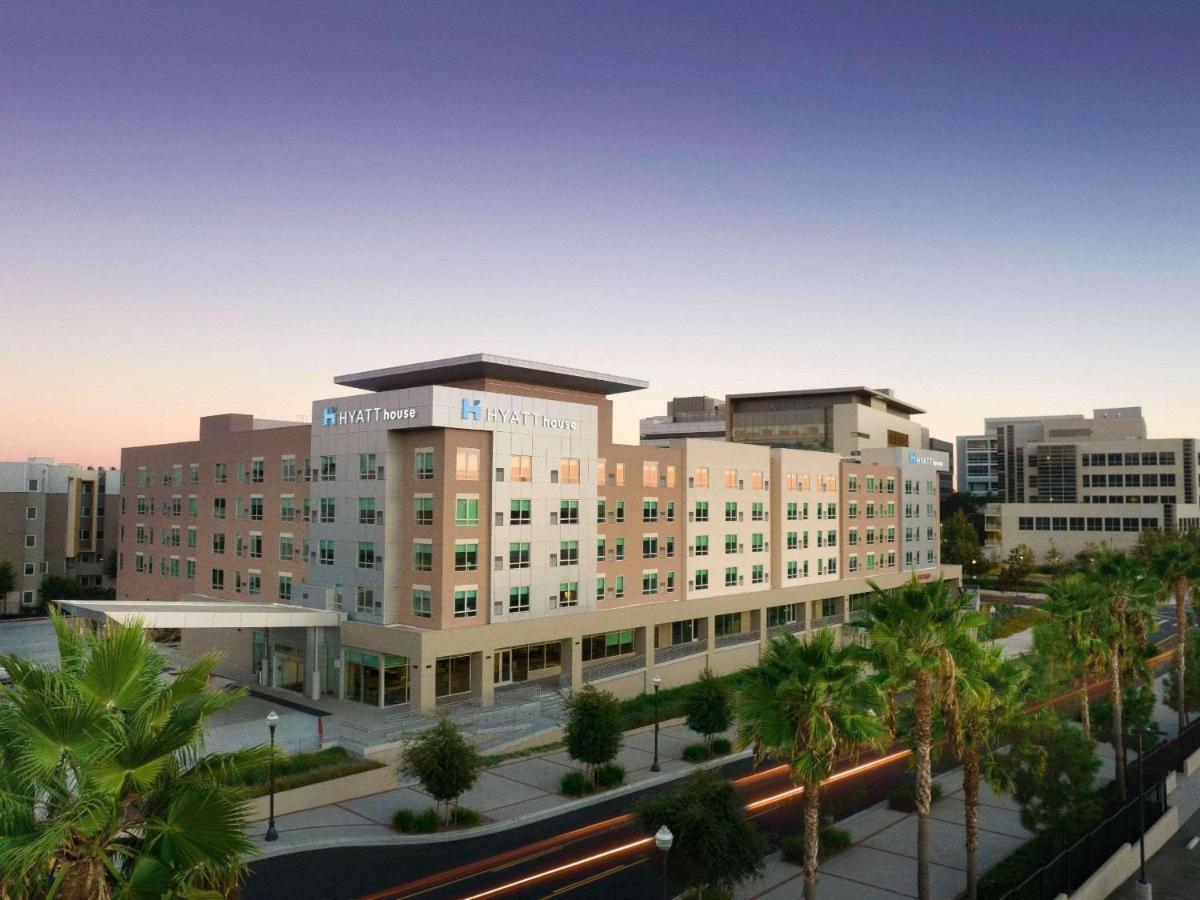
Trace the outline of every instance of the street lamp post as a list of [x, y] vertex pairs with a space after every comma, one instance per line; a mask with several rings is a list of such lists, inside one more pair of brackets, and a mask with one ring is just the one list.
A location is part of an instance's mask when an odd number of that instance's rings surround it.
[[664, 825], [659, 828], [654, 837], [655, 844], [662, 854], [662, 900], [669, 900], [667, 871], [668, 855], [674, 841], [674, 837], [668, 826]]
[[266, 718], [270, 736], [270, 745], [271, 753], [268, 765], [269, 787], [269, 814], [268, 827], [265, 837], [268, 842], [278, 840], [275, 819], [275, 807], [274, 758], [275, 734], [279, 716], [271, 709]]
[[660, 676], [655, 675], [652, 679], [654, 691], [654, 747], [653, 760], [650, 771], [658, 773], [660, 771], [659, 756], [659, 691], [662, 680]]
[[1138, 880], [1135, 885], [1135, 894], [1138, 900], [1152, 900], [1152, 888], [1147, 878], [1146, 871], [1145, 840], [1145, 808], [1143, 764], [1143, 734], [1147, 733], [1157, 736], [1163, 733], [1153, 728], [1137, 729], [1138, 769], [1138, 795], [1140, 868]]

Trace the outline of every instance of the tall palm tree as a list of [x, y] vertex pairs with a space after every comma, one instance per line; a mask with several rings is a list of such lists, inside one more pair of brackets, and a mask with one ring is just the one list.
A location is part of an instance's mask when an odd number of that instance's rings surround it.
[[265, 765], [270, 751], [261, 746], [226, 754], [203, 754], [203, 720], [242, 696], [210, 689], [207, 683], [220, 655], [206, 655], [168, 681], [161, 676], [166, 659], [146, 638], [138, 625], [111, 625], [99, 633], [76, 633], [58, 614], [53, 616], [62, 667], [42, 667], [13, 656], [0, 657], [13, 682], [0, 693], [0, 881], [8, 898], [54, 897], [58, 900], [99, 900], [194, 895], [231, 896], [245, 873], [244, 855], [253, 848], [244, 835], [244, 793], [234, 782], [240, 772]]
[[820, 819], [820, 784], [832, 774], [840, 757], [853, 756], [864, 746], [883, 747], [889, 735], [877, 713], [882, 701], [878, 690], [868, 678], [859, 648], [840, 645], [832, 633], [823, 628], [804, 643], [788, 632], [774, 639], [763, 654], [758, 667], [750, 670], [737, 698], [736, 711], [740, 746], [753, 746], [757, 760], [768, 755], [787, 761], [794, 784], [803, 788], [804, 840], [804, 897], [809, 900], [815, 897]]
[[1018, 661], [1003, 659], [1001, 648], [981, 648], [967, 659], [957, 682], [958, 710], [951, 739], [955, 752], [963, 767], [963, 776], [967, 862], [967, 900], [976, 900], [978, 880], [977, 856], [979, 829], [980, 790], [984, 778], [995, 790], [1008, 790], [1011, 782], [999, 760], [998, 751], [1020, 727], [1028, 697], [1027, 688], [1029, 669]]
[[1056, 579], [1047, 588], [1047, 600], [1042, 609], [1051, 615], [1051, 620], [1066, 635], [1070, 661], [1082, 678], [1083, 686], [1080, 697], [1080, 712], [1083, 733], [1090, 739], [1092, 735], [1089, 692], [1091, 679], [1103, 672], [1108, 646], [1101, 638], [1097, 620], [1104, 598], [1096, 582], [1077, 573]]
[[1133, 559], [1120, 551], [1102, 550], [1097, 554], [1090, 577], [1102, 592], [1104, 601], [1099, 609], [1100, 615], [1093, 620], [1094, 636], [1104, 643], [1112, 711], [1112, 736], [1115, 760], [1115, 775], [1119, 797], [1126, 797], [1126, 751], [1124, 741], [1124, 692], [1123, 673], [1138, 663], [1135, 651], [1145, 646], [1156, 601], [1156, 584]]
[[907, 685], [912, 694], [913, 728], [908, 740], [914, 752], [916, 768], [916, 806], [918, 814], [918, 900], [930, 900], [930, 817], [932, 785], [933, 709], [939, 707], [953, 730], [957, 707], [955, 684], [961, 662], [978, 649], [975, 631], [986, 622], [983, 616], [969, 607], [966, 597], [952, 593], [942, 579], [921, 583], [915, 577], [897, 590], [885, 591], [873, 583], [867, 618], [856, 624], [868, 630], [870, 647], [865, 651], [875, 671], [891, 682]]
[[1138, 548], [1138, 556], [1158, 580], [1165, 594], [1174, 600], [1178, 641], [1176, 658], [1178, 731], [1182, 732], [1187, 724], [1187, 708], [1185, 700], [1185, 677], [1188, 633], [1187, 600], [1200, 580], [1200, 532], [1167, 532], [1149, 530], [1143, 532]]

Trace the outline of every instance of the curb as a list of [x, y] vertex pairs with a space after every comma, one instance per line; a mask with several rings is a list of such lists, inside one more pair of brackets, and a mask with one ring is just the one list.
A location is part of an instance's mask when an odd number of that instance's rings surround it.
[[[695, 771], [717, 767], [751, 757], [752, 751], [747, 749], [671, 772], [666, 772], [632, 783], [508, 820], [459, 831], [421, 835], [408, 835], [396, 834], [383, 837], [338, 837], [313, 840], [281, 847], [266, 844], [261, 836], [250, 838], [258, 851], [250, 859], [262, 859], [316, 850], [350, 846], [400, 846], [450, 842], [492, 835], [571, 812], [683, 778]], [[379, 827], [389, 827], [381, 822]], [[631, 734], [643, 729], [635, 729]]]

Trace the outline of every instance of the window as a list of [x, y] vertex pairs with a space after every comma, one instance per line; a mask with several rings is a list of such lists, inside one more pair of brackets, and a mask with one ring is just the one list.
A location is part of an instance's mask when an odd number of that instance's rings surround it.
[[724, 539], [725, 543], [725, 554], [736, 554], [738, 551], [738, 536], [735, 534], [726, 534]]
[[596, 465], [596, 486], [604, 486], [606, 481], [606, 460], [602, 458], [597, 460]]
[[787, 562], [787, 579], [794, 579], [798, 578], [799, 570], [797, 561], [793, 560]]
[[558, 602], [559, 607], [569, 607], [576, 606], [578, 602], [578, 582], [564, 582], [559, 585]]
[[725, 570], [725, 587], [733, 587], [738, 585], [738, 571], [736, 567], [727, 567]]
[[528, 455], [512, 455], [510, 459], [510, 480], [517, 482], [530, 482], [532, 479], [532, 456]]
[[515, 525], [529, 525], [531, 522], [531, 500], [528, 499], [510, 500], [510, 524]]
[[634, 652], [634, 633], [631, 629], [600, 634], [587, 635], [583, 638], [582, 647], [582, 661], [590, 661], [631, 654]]
[[709, 522], [709, 503], [706, 501], [696, 501], [695, 508], [694, 518], [696, 522]]
[[379, 521], [375, 498], [371, 497], [360, 497], [358, 501], [358, 518], [359, 524], [374, 525]]
[[615, 578], [615, 589], [614, 596], [618, 599], [623, 598], [625, 593], [624, 586], [624, 575], [617, 575]]
[[284, 534], [279, 536], [279, 557], [281, 560], [288, 561], [292, 560], [294, 552], [294, 543], [292, 535], [288, 534]]
[[764, 473], [760, 471], [755, 471], [751, 473], [750, 485], [752, 490], [763, 490], [765, 482], [764, 479]]
[[798, 504], [794, 502], [791, 502], [786, 504], [786, 516], [789, 521], [794, 521], [799, 519], [799, 509]]
[[709, 553], [709, 537], [705, 535], [700, 535], [695, 537], [694, 550], [694, 555], [699, 556], [707, 556]]
[[764, 503], [760, 502], [754, 502], [752, 505], [752, 521], [763, 521], [765, 518], [765, 510]]
[[709, 469], [706, 467], [696, 467], [693, 471], [693, 486], [696, 488], [709, 488]]
[[213, 499], [213, 517], [216, 519], [226, 519], [226, 498], [219, 497]]
[[656, 523], [658, 520], [658, 501], [655, 499], [645, 499], [643, 502], [643, 523]]
[[36, 548], [37, 541], [35, 535], [29, 534], [31, 535], [25, 535], [24, 545], [26, 549], [31, 549]]
[[417, 571], [432, 571], [433, 554], [432, 549], [432, 543], [427, 541], [414, 541], [412, 546], [413, 552], [413, 568]]
[[619, 499], [615, 504], [615, 521], [619, 523], [625, 521], [625, 502]]
[[606, 583], [604, 575], [601, 575], [596, 577], [596, 600], [600, 601], [604, 600]]
[[698, 591], [708, 589], [709, 583], [709, 575], [708, 570], [702, 569], [696, 571], [694, 577], [694, 589]]
[[752, 583], [757, 584], [762, 584], [765, 580], [765, 576], [764, 565], [759, 564], [752, 566]]
[[328, 455], [320, 456], [320, 481], [332, 481], [336, 479], [336, 456]]
[[741, 633], [742, 629], [741, 612], [719, 614], [714, 617], [714, 628], [716, 637], [719, 637]]
[[197, 547], [197, 529], [190, 525], [187, 530], [187, 547], [193, 549]]
[[597, 499], [597, 504], [596, 523], [604, 523], [606, 516], [606, 499], [602, 497]]
[[454, 591], [454, 618], [474, 617], [477, 613], [477, 590], [473, 588], [459, 588]]
[[375, 480], [378, 474], [376, 453], [362, 453], [358, 455], [359, 480]]
[[431, 618], [432, 613], [431, 592], [430, 588], [418, 587], [412, 588], [412, 613], [415, 617], [426, 618]]
[[428, 480], [434, 478], [434, 453], [432, 449], [420, 449], [415, 451], [414, 464], [414, 478], [421, 480]]
[[333, 566], [335, 561], [335, 542], [331, 540], [322, 540], [319, 542], [318, 561], [319, 565]]
[[[251, 595], [261, 595], [261, 573], [252, 571], [248, 574], [247, 585], [247, 592]], [[172, 560], [173, 575], [177, 573], [178, 560]]]
[[334, 498], [326, 498], [322, 497], [319, 502], [319, 522], [328, 524], [336, 522], [336, 504]]
[[525, 568], [530, 568], [530, 544], [527, 542], [511, 542], [509, 545], [509, 566], [512, 569]]
[[509, 590], [508, 613], [528, 612], [530, 608], [530, 589], [527, 585], [526, 586], [512, 587]]
[[558, 473], [559, 477], [559, 483], [570, 484], [575, 484], [579, 483], [579, 458], [562, 458], [560, 460]]
[[249, 536], [248, 549], [248, 556], [251, 558], [262, 558], [263, 554], [263, 539], [261, 534], [253, 533]]
[[579, 524], [579, 500], [560, 500], [559, 521], [560, 524]]
[[374, 614], [380, 611], [376, 605], [374, 592], [373, 588], [366, 586], [356, 586], [355, 610], [360, 613]]
[[[250, 483], [263, 483], [265, 479], [265, 461], [259, 457], [251, 461], [250, 472]], [[179, 474], [182, 474], [180, 470]], [[173, 483], [179, 483], [178, 481]]]
[[725, 502], [725, 513], [724, 520], [727, 522], [733, 522], [738, 521], [738, 510], [736, 502]]
[[455, 571], [475, 571], [478, 567], [478, 542], [471, 542], [469, 543], [456, 543], [455, 548]]
[[643, 461], [642, 468], [642, 485], [645, 487], [658, 487], [658, 465], [657, 461]]
[[752, 535], [751, 548], [752, 552], [763, 552], [765, 548], [765, 542], [763, 533], [754, 533]]
[[560, 541], [559, 565], [575, 565], [579, 563], [578, 554], [578, 541]]
[[37, 516], [37, 507], [27, 507], [26, 510], [26, 516], [25, 516], [27, 520], [36, 520]]
[[642, 540], [642, 558], [649, 559], [657, 558], [658, 554], [658, 538], [654, 535], [645, 535]]
[[479, 500], [475, 498], [461, 497], [456, 498], [455, 507], [455, 524], [459, 526], [474, 526], [479, 524]]
[[726, 469], [724, 473], [724, 487], [731, 489], [736, 489], [738, 485], [737, 482], [737, 469]]
[[218, 591], [224, 589], [225, 580], [224, 579], [224, 570], [220, 569], [211, 569], [211, 588]]
[[469, 448], [459, 447], [456, 453], [456, 477], [458, 480], [479, 481], [480, 450], [476, 448]]
[[214, 463], [214, 483], [223, 484], [227, 482], [227, 463], [221, 462], [217, 463]]
[[625, 482], [625, 467], [623, 463], [616, 463], [614, 470], [614, 482], [616, 486], [624, 486]]
[[224, 533], [214, 533], [212, 537], [212, 550], [214, 554], [225, 554], [226, 542]]
[[642, 595], [647, 596], [657, 594], [658, 588], [658, 575], [657, 571], [644, 571], [642, 577]]
[[433, 501], [432, 497], [424, 496], [418, 496], [414, 498], [415, 520], [415, 525], [432, 525], [434, 516]]

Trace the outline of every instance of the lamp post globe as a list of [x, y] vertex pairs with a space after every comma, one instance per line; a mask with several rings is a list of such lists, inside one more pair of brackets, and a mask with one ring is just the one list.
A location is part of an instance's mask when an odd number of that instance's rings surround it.
[[667, 877], [667, 859], [675, 837], [667, 826], [663, 825], [657, 831], [654, 836], [655, 845], [662, 854], [662, 896], [665, 900], [669, 897]]

